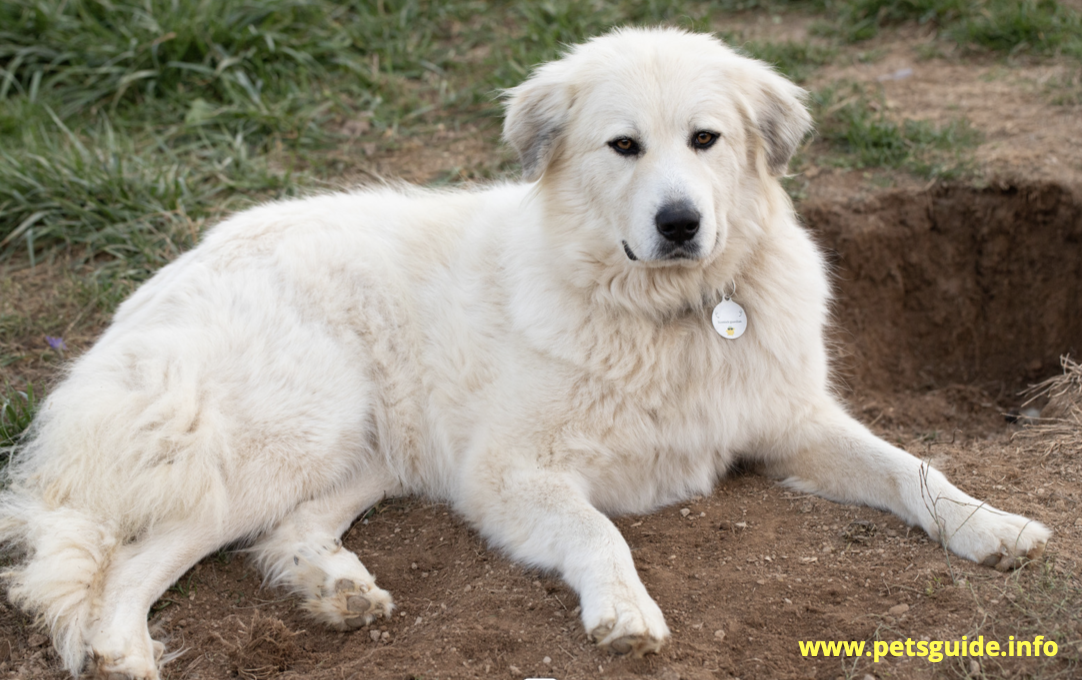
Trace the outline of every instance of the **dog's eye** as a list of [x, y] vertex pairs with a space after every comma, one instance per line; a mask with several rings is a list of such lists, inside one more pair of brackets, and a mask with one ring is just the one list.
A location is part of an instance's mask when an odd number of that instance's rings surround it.
[[638, 155], [641, 150], [640, 145], [633, 139], [626, 137], [620, 137], [609, 142], [609, 146], [621, 155], [630, 156]]
[[719, 135], [716, 133], [708, 131], [698, 131], [693, 136], [691, 142], [693, 147], [700, 150], [709, 148], [715, 143]]

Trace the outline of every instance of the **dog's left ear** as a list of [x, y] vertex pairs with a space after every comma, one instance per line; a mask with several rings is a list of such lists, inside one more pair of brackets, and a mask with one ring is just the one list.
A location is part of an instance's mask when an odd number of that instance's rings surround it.
[[503, 129], [503, 137], [518, 153], [522, 164], [524, 179], [528, 181], [537, 181], [558, 153], [567, 122], [573, 98], [564, 73], [564, 63], [552, 62], [541, 67], [527, 80], [519, 86], [506, 91], [506, 114]]
[[768, 169], [773, 176], [780, 176], [785, 173], [789, 161], [805, 136], [812, 128], [812, 119], [804, 103], [807, 92], [779, 74], [762, 62], [754, 62], [753, 70], [746, 93], [750, 98], [752, 124], [763, 145]]

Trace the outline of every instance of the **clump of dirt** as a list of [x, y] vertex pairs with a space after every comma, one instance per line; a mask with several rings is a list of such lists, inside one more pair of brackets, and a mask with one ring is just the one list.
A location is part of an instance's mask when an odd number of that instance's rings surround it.
[[925, 191], [891, 190], [859, 202], [813, 202], [802, 205], [801, 214], [827, 250], [834, 266], [838, 331], [836, 337], [841, 371], [855, 387], [876, 390], [929, 390], [957, 384], [1001, 385], [1012, 392], [1055, 371], [1061, 355], [1082, 352], [1082, 201], [1068, 189], [1054, 184], [1002, 184], [982, 188], [946, 183]]

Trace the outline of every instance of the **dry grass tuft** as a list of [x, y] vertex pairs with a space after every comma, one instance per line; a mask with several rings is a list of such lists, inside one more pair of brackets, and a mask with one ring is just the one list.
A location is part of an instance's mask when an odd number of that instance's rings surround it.
[[289, 629], [280, 619], [270, 616], [264, 616], [257, 611], [248, 625], [244, 627], [244, 632], [236, 645], [230, 645], [229, 656], [230, 666], [233, 673], [246, 680], [263, 680], [288, 669], [298, 657], [300, 651], [294, 640], [297, 633]]
[[1049, 379], [1031, 387], [1025, 392], [1028, 397], [1026, 405], [1047, 398], [1047, 403], [1041, 411], [1041, 417], [1032, 425], [1020, 431], [1018, 437], [1048, 439], [1049, 443], [1059, 447], [1082, 448], [1082, 365], [1065, 355], [1061, 359], [1063, 374]]

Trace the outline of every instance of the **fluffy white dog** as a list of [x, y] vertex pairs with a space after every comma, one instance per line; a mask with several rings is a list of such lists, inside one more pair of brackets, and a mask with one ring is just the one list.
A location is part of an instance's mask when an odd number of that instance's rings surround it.
[[383, 497], [416, 494], [449, 502], [490, 540], [522, 563], [559, 572], [581, 597], [582, 623], [598, 645], [618, 653], [656, 652], [670, 635], [664, 617], [637, 575], [629, 549], [608, 515], [646, 512], [711, 489], [737, 456], [756, 460], [791, 487], [841, 501], [881, 507], [920, 527], [963, 557], [1004, 569], [1040, 552], [1051, 533], [1039, 523], [980, 504], [913, 456], [880, 440], [850, 417], [831, 394], [823, 335], [830, 295], [822, 256], [799, 224], [778, 179], [811, 123], [798, 86], [704, 34], [637, 29], [618, 31], [575, 48], [510, 92], [504, 134], [521, 156], [526, 181], [473, 191], [439, 192], [397, 187], [327, 195], [257, 207], [214, 227], [199, 246], [162, 270], [121, 306], [112, 325], [46, 400], [29, 439], [16, 454], [0, 504], [0, 536], [21, 555], [7, 575], [10, 598], [46, 624], [68, 669], [110, 678], [157, 679], [162, 646], [147, 633], [147, 609], [187, 569], [218, 547], [245, 539], [270, 580], [295, 592], [316, 619], [337, 628], [357, 628], [391, 612], [392, 600], [339, 537], [362, 511]]

